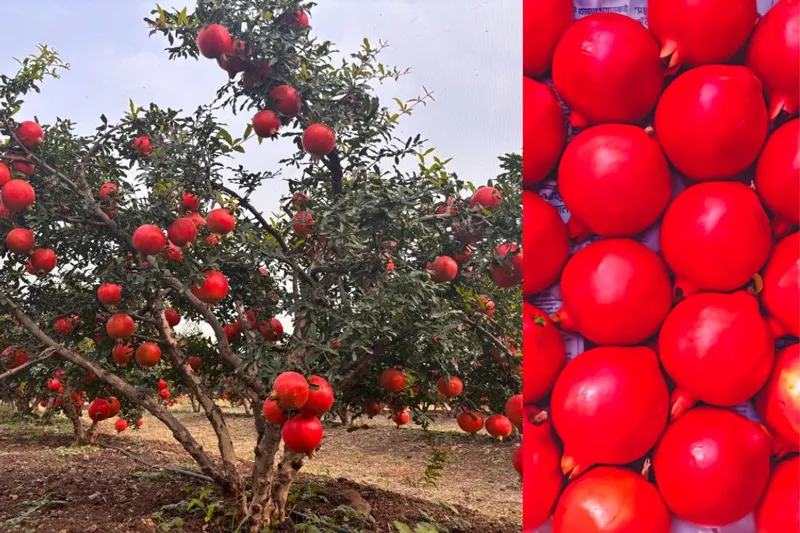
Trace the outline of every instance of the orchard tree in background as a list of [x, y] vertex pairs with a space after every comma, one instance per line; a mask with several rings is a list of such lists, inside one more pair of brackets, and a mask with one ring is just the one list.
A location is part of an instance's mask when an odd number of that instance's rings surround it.
[[[76, 441], [92, 441], [98, 422], [115, 416], [114, 396], [128, 427], [146, 411], [165, 424], [202, 470], [228, 493], [251, 532], [284, 520], [289, 487], [306, 458], [322, 443], [321, 416], [334, 411], [346, 422], [352, 414], [376, 415], [384, 404], [397, 424], [431, 422], [430, 407], [444, 402], [465, 413], [464, 431], [479, 430], [487, 413], [486, 430], [501, 438], [511, 434], [511, 422], [522, 423], [514, 400], [520, 390], [521, 228], [521, 157], [511, 154], [500, 158], [501, 173], [488, 186], [477, 188], [457, 178], [419, 135], [405, 139], [395, 133], [398, 121], [431, 96], [396, 102], [396, 112], [380, 104], [372, 86], [403, 75], [378, 61], [380, 49], [365, 40], [359, 52], [342, 58], [332, 43], [312, 38], [308, 16], [312, 3], [283, 0], [200, 1], [195, 12], [155, 10], [148, 24], [168, 39], [173, 60], [199, 58], [228, 78], [213, 102], [190, 113], [134, 104], [116, 124], [103, 117], [92, 135], [79, 134], [74, 123], [63, 118], [48, 126], [24, 119], [24, 96], [67, 66], [48, 48], [23, 61], [17, 76], [0, 78], [0, 120], [7, 140], [0, 170], [4, 243], [0, 273], [0, 302], [6, 311], [1, 395], [17, 394], [28, 410], [36, 400], [63, 411], [76, 424]], [[223, 413], [213, 399], [224, 397], [251, 406], [257, 439], [251, 482], [247, 484]], [[198, 403], [218, 438], [219, 458], [209, 454], [167, 407], [176, 394], [187, 393]], [[236, 163], [236, 154], [289, 142], [298, 148], [276, 171], [246, 169]], [[258, 188], [271, 186], [283, 174], [290, 189], [279, 215], [264, 214], [249, 198]], [[242, 136], [231, 135], [216, 117], [221, 110], [254, 115]], [[86, 430], [80, 421], [83, 401], [93, 423]], [[285, 334], [278, 315], [291, 317], [292, 333]], [[182, 322], [191, 326], [180, 335], [174, 330]]]

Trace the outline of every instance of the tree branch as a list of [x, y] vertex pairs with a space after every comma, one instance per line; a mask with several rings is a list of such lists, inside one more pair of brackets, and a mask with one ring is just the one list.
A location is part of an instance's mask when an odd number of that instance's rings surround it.
[[9, 370], [2, 374], [0, 374], [0, 381], [2, 381], [17, 374], [30, 367], [50, 358], [56, 351], [52, 348], [47, 348], [37, 357], [21, 365]]
[[112, 450], [124, 455], [152, 469], [160, 470], [179, 474], [211, 483], [216, 482], [213, 478], [199, 473], [181, 469], [155, 465], [123, 449], [103, 444], [97, 444], [99, 447]]

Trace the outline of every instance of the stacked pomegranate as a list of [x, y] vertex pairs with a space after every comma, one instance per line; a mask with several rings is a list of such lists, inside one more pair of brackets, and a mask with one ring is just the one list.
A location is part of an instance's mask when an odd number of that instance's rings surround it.
[[800, 118], [800, 1], [779, 0], [759, 19], [755, 0], [648, 0], [646, 24], [606, 9], [575, 9], [570, 0], [525, 0], [524, 31], [524, 244], [530, 260], [524, 264], [524, 410], [523, 466], [524, 531], [578, 532], [668, 532], [688, 523], [692, 532], [736, 524], [737, 531], [784, 532], [800, 530], [800, 344]]

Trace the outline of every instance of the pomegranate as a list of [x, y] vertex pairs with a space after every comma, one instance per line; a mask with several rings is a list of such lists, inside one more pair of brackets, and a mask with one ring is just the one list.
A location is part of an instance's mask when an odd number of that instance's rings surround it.
[[514, 450], [512, 457], [512, 465], [519, 475], [522, 476], [523, 472], [523, 451], [522, 446], [517, 446]]
[[486, 431], [491, 435], [501, 440], [511, 435], [513, 429], [511, 421], [506, 416], [497, 414], [488, 417], [485, 422]]
[[173, 308], [169, 308], [164, 311], [164, 315], [166, 320], [170, 327], [174, 327], [178, 325], [181, 321], [181, 315]]
[[396, 425], [398, 429], [400, 426], [408, 424], [410, 420], [410, 415], [407, 409], [403, 408], [402, 410], [395, 411], [392, 415], [391, 419]]
[[301, 98], [296, 89], [287, 85], [279, 85], [270, 90], [269, 94], [277, 111], [287, 116], [293, 117], [300, 113], [302, 102]]
[[534, 254], [532, 258], [523, 264], [523, 293], [528, 296], [539, 292], [553, 284], [558, 278], [569, 255], [569, 243], [567, 229], [560, 216], [558, 210], [535, 193], [525, 190], [523, 194], [523, 248]]
[[391, 393], [396, 393], [402, 391], [405, 386], [405, 375], [402, 370], [392, 369], [385, 369], [380, 376], [380, 385], [386, 390]]
[[168, 383], [162, 379], [160, 379], [157, 384], [157, 388], [160, 390], [164, 390], [168, 388]]
[[451, 376], [447, 379], [443, 376], [439, 378], [437, 385], [437, 389], [442, 396], [446, 398], [453, 398], [459, 396], [463, 390], [463, 382], [459, 377]]
[[11, 168], [13, 172], [16, 172], [28, 177], [34, 173], [35, 169], [35, 165], [29, 161], [16, 159], [12, 161]]
[[159, 396], [163, 399], [165, 400], [170, 398], [171, 394], [169, 390], [165, 389], [163, 389], [159, 391]]
[[65, 318], [59, 318], [54, 321], [52, 325], [53, 331], [57, 334], [62, 336], [66, 336], [71, 333], [73, 328], [72, 324], [69, 319]]
[[774, 440], [774, 449], [779, 456], [800, 451], [800, 345], [794, 344], [779, 352], [775, 360], [775, 365], [764, 387], [755, 398], [755, 406], [761, 419], [769, 430]]
[[770, 222], [755, 193], [747, 186], [734, 182], [708, 182], [689, 187], [675, 198], [665, 212], [660, 231], [660, 245], [662, 256], [676, 277], [675, 287], [686, 296], [702, 290], [725, 292], [735, 290], [749, 281], [765, 263], [769, 255], [772, 239]]
[[591, 233], [607, 237], [631, 236], [641, 232], [656, 222], [668, 205], [672, 191], [670, 168], [658, 143], [640, 128], [622, 124], [605, 124], [588, 129], [578, 134], [566, 149], [560, 163], [558, 173], [558, 189], [571, 215], [568, 225], [571, 236], [576, 237]]
[[562, 307], [553, 317], [553, 321], [559, 324], [565, 331], [576, 331], [596, 344], [615, 344], [626, 345], [640, 343], [655, 333], [671, 308], [671, 299], [670, 283], [665, 266], [658, 256], [643, 245], [631, 239], [604, 239], [593, 243], [577, 252], [566, 264], [561, 277]]
[[112, 283], [104, 283], [98, 288], [97, 293], [98, 300], [104, 305], [109, 306], [113, 306], [119, 303], [122, 298], [122, 288], [120, 285]]
[[141, 427], [145, 424], [144, 423], [143, 419], [139, 418], [136, 423], [137, 425], [137, 427]]
[[200, 356], [190, 356], [187, 360], [188, 363], [190, 367], [194, 372], [198, 371], [201, 365], [202, 359]]
[[8, 370], [13, 369], [23, 365], [29, 361], [29, 357], [27, 353], [15, 346], [10, 346], [2, 352], [2, 357], [8, 359], [7, 366]]
[[769, 316], [770, 325], [776, 338], [789, 334], [800, 338], [800, 233], [796, 232], [784, 238], [776, 245], [766, 266], [763, 273], [763, 288], [761, 294], [761, 300]]
[[708, 407], [696, 407], [669, 425], [654, 451], [652, 464], [658, 487], [669, 509], [677, 516], [692, 523], [721, 526], [736, 522], [752, 511], [761, 497], [767, 485], [770, 472], [770, 440], [763, 427], [730, 410]]
[[523, 394], [517, 394], [510, 397], [505, 404], [505, 414], [512, 424], [519, 429], [522, 429], [523, 409]]
[[746, 401], [757, 393], [769, 376], [774, 360], [774, 339], [767, 323], [761, 316], [757, 299], [744, 290], [731, 294], [703, 293], [690, 296], [678, 304], [668, 315], [661, 328], [658, 339], [658, 353], [664, 369], [676, 385], [671, 396], [671, 419], [679, 417], [699, 400], [717, 406], [730, 407]]
[[274, 137], [277, 133], [281, 125], [280, 119], [273, 111], [267, 110], [260, 111], [253, 117], [252, 122], [253, 131], [260, 137]]
[[453, 258], [457, 264], [459, 266], [468, 261], [472, 256], [474, 249], [470, 244], [465, 247], [461, 248], [461, 250], [457, 251], [453, 254]]
[[57, 257], [55, 253], [52, 249], [47, 248], [45, 249], [38, 249], [34, 250], [31, 256], [31, 264], [35, 272], [38, 274], [51, 272], [57, 266]]
[[309, 385], [308, 399], [301, 408], [301, 414], [318, 416], [322, 415], [329, 411], [334, 402], [334, 392], [328, 381], [321, 377], [317, 376], [312, 376], [308, 381]]
[[[194, 222], [198, 229], [202, 228], [205, 223], [201, 216], [195, 213], [200, 207], [200, 202], [199, 197], [191, 193], [187, 192], [182, 195], [181, 208], [185, 211], [193, 212], [188, 218]], [[199, 217], [201, 223], [198, 225], [197, 217]]]
[[230, 342], [237, 338], [241, 333], [241, 326], [237, 323], [232, 324], [226, 324], [223, 328], [227, 341]]
[[723, 65], [708, 65], [693, 69], [681, 75], [667, 87], [657, 105], [654, 121], [656, 135], [669, 161], [682, 173], [694, 180], [703, 181], [730, 178], [748, 168], [755, 160], [761, 150], [767, 135], [768, 119], [760, 82], [747, 67]]
[[206, 237], [205, 237], [203, 242], [208, 245], [211, 246], [217, 246], [219, 243], [219, 238], [215, 235], [210, 235]]
[[306, 403], [309, 398], [309, 384], [305, 377], [296, 372], [284, 372], [276, 377], [273, 386], [273, 395], [284, 409], [299, 409]]
[[286, 448], [296, 453], [312, 454], [321, 443], [323, 435], [323, 429], [320, 421], [317, 417], [299, 414], [290, 419], [283, 425], [282, 434], [282, 438]]
[[[532, 187], [549, 175], [555, 166], [564, 148], [566, 137], [566, 125], [562, 108], [551, 87], [524, 76], [523, 86], [523, 186]], [[542, 3], [553, 3], [548, 0]]]
[[52, 391], [54, 392], [58, 390], [61, 386], [60, 380], [59, 380], [55, 378], [52, 378], [48, 380], [47, 385], [48, 390]]
[[4, 186], [9, 181], [11, 180], [11, 173], [8, 167], [4, 163], [0, 162], [0, 187]]
[[146, 158], [154, 152], [152, 147], [150, 138], [147, 136], [140, 136], [135, 139], [132, 144], [133, 148], [141, 157]]
[[166, 238], [162, 229], [154, 225], [146, 224], [137, 228], [133, 235], [133, 245], [142, 255], [153, 255], [159, 253], [166, 245]]
[[108, 201], [109, 199], [118, 197], [119, 193], [117, 184], [110, 183], [104, 183], [99, 189], [99, 197], [101, 201]]
[[426, 268], [431, 274], [431, 281], [438, 283], [453, 281], [456, 277], [458, 272], [458, 264], [453, 258], [446, 256], [437, 256], [433, 261], [427, 264]]
[[170, 242], [179, 247], [185, 246], [191, 242], [194, 241], [197, 235], [197, 229], [193, 221], [187, 218], [179, 218], [169, 225], [167, 232]]
[[765, 493], [755, 510], [755, 520], [757, 533], [776, 533], [791, 532], [800, 530], [800, 457], [795, 456], [781, 462], [773, 468]]
[[495, 250], [502, 262], [491, 262], [490, 269], [494, 283], [499, 287], [504, 289], [517, 287], [522, 281], [523, 273], [523, 252], [516, 243], [505, 243], [498, 246]]
[[541, 418], [539, 409], [527, 407], [525, 412], [522, 444], [523, 454], [523, 469], [525, 473], [523, 480], [523, 531], [534, 531], [548, 520], [561, 493], [563, 484], [563, 477], [560, 467], [561, 451], [553, 435], [550, 422], [545, 418], [535, 421], [536, 417]]
[[108, 321], [106, 326], [106, 330], [109, 336], [115, 339], [124, 339], [129, 337], [133, 334], [135, 327], [135, 322], [130, 316], [124, 313], [118, 313], [111, 316]]
[[114, 424], [115, 430], [119, 433], [120, 433], [124, 431], [128, 428], [128, 422], [124, 419], [119, 419], [115, 421], [115, 426]]
[[180, 248], [169, 242], [167, 248], [163, 251], [164, 256], [168, 261], [181, 262], [183, 261], [183, 254]]
[[259, 326], [259, 332], [265, 340], [274, 342], [278, 340], [283, 336], [284, 332], [283, 326], [279, 319], [275, 318], [270, 318], [272, 319], [262, 322]]
[[758, 77], [764, 85], [769, 102], [769, 115], [773, 120], [783, 111], [790, 115], [795, 115], [800, 109], [798, 90], [800, 83], [800, 4], [794, 0], [782, 0], [775, 3], [759, 21], [750, 41], [746, 55], [746, 64]]
[[245, 42], [238, 39], [233, 39], [227, 50], [221, 56], [217, 58], [217, 62], [220, 67], [228, 73], [231, 79], [237, 74], [246, 70], [248, 64], [245, 58], [250, 55], [250, 51], [248, 50]]
[[44, 142], [44, 138], [43, 131], [40, 125], [33, 121], [23, 121], [17, 128], [15, 132], [16, 137], [20, 144], [29, 149], [35, 148], [40, 144]]
[[482, 415], [476, 411], [464, 411], [457, 416], [457, 423], [460, 429], [469, 434], [474, 434], [484, 428], [484, 420]]
[[501, 193], [493, 187], [486, 186], [482, 186], [475, 191], [470, 199], [470, 207], [475, 208], [477, 207], [481, 209], [492, 209], [500, 205], [503, 198]]
[[327, 155], [334, 150], [336, 142], [335, 131], [324, 124], [316, 123], [308, 126], [305, 130], [302, 136], [302, 144], [304, 149], [311, 155], [316, 158], [320, 158]]
[[203, 302], [209, 304], [215, 304], [221, 302], [227, 295], [229, 288], [229, 284], [227, 278], [221, 273], [217, 271], [207, 271], [204, 275], [204, 280], [202, 284], [198, 286], [197, 284], [192, 285], [192, 291], [195, 296]]
[[573, 3], [569, 0], [523, 0], [523, 75], [531, 77], [537, 77], [545, 74], [550, 70], [554, 51], [559, 40], [564, 32], [573, 20]]
[[210, 232], [222, 235], [229, 233], [235, 228], [236, 220], [235, 218], [228, 209], [218, 208], [209, 212], [206, 217], [206, 223]]
[[796, 225], [800, 224], [800, 119], [794, 119], [781, 126], [769, 137], [757, 163], [755, 177], [755, 185], [757, 194], [769, 210], [791, 224]]
[[641, 474], [624, 469], [604, 466], [592, 470], [568, 485], [559, 499], [555, 510], [553, 524], [553, 533], [594, 532], [622, 533], [631, 532], [669, 533], [671, 529], [671, 517], [656, 487], [646, 481]]
[[145, 342], [136, 349], [135, 356], [136, 363], [140, 366], [145, 367], [151, 367], [155, 366], [159, 363], [161, 356], [161, 351], [158, 345], [152, 342]]
[[554, 51], [552, 73], [554, 86], [558, 94], [571, 110], [569, 120], [574, 126], [583, 127], [593, 124], [610, 122], [625, 123], [637, 123], [643, 120], [655, 106], [664, 85], [664, 73], [659, 57], [659, 44], [642, 24], [626, 16], [615, 13], [597, 13], [578, 20], [565, 31]]
[[111, 409], [111, 407], [108, 401], [100, 398], [96, 398], [89, 404], [88, 413], [89, 418], [95, 422], [99, 422], [109, 418]]
[[316, 223], [311, 213], [306, 211], [298, 211], [293, 218], [293, 231], [300, 237], [306, 237], [310, 235], [312, 230]]
[[111, 417], [115, 416], [119, 413], [121, 409], [121, 405], [119, 401], [116, 397], [112, 396], [105, 399], [110, 404], [110, 411], [109, 416]]
[[566, 350], [562, 337], [546, 313], [526, 301], [523, 301], [522, 321], [524, 350], [528, 353], [528, 357], [523, 359], [525, 367], [523, 385], [523, 393], [525, 402], [537, 402], [551, 391], [557, 376], [566, 363]]
[[270, 73], [271, 67], [267, 61], [257, 63], [254, 65], [252, 64], [247, 66], [242, 77], [242, 85], [246, 88], [251, 88], [265, 81]]
[[131, 346], [124, 344], [116, 344], [112, 351], [112, 360], [118, 365], [123, 366], [127, 366], [130, 362], [131, 357], [133, 356], [134, 352], [133, 348]]
[[13, 179], [4, 185], [0, 193], [0, 197], [4, 206], [10, 211], [14, 213], [21, 213], [28, 209], [35, 201], [36, 195], [34, 190], [28, 182], [18, 179]]
[[662, 45], [661, 59], [669, 59], [669, 73], [677, 72], [683, 64], [690, 67], [715, 63], [726, 63], [744, 45], [754, 28], [758, 14], [756, 0], [702, 0], [648, 0], [648, 27]]
[[309, 19], [307, 13], [301, 10], [296, 10], [295, 12], [287, 15], [285, 19], [284, 19], [289, 26], [301, 29], [309, 27]]
[[378, 402], [366, 402], [363, 407], [364, 413], [370, 418], [371, 418], [380, 414], [382, 410], [382, 405]]
[[228, 30], [224, 26], [217, 24], [209, 24], [199, 31], [196, 40], [198, 49], [204, 57], [212, 59], [217, 59], [228, 51], [231, 46], [231, 37]]
[[28, 255], [32, 250], [35, 244], [35, 238], [32, 230], [24, 228], [14, 228], [6, 235], [6, 246], [12, 253], [24, 255]]
[[278, 404], [276, 399], [269, 398], [265, 400], [262, 409], [262, 414], [267, 421], [272, 424], [281, 425], [289, 419], [286, 413]]

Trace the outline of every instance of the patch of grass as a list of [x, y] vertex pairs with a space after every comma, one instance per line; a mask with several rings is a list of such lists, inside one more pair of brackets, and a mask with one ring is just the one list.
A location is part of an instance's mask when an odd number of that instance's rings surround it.
[[76, 455], [90, 453], [94, 453], [100, 451], [100, 448], [96, 446], [86, 445], [87, 446], [58, 447], [56, 450], [57, 455], [62, 457], [72, 455]]

